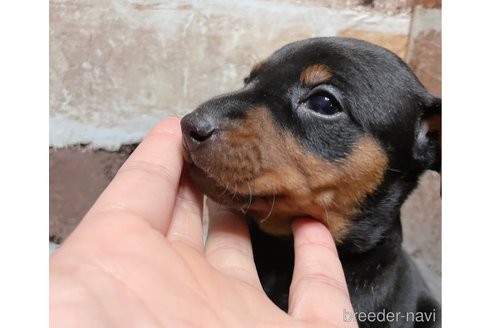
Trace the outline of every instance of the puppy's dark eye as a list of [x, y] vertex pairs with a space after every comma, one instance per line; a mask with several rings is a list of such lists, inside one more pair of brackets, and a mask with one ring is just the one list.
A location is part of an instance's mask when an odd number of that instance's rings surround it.
[[308, 108], [318, 113], [325, 115], [333, 115], [341, 111], [341, 109], [339, 105], [335, 99], [329, 95], [324, 93], [322, 94], [316, 94], [308, 98], [306, 103]]

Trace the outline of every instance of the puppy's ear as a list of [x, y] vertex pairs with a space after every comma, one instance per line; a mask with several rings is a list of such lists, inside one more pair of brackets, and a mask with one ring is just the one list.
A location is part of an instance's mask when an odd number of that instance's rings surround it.
[[426, 103], [422, 104], [422, 108], [423, 112], [418, 124], [416, 132], [416, 138], [413, 151], [415, 157], [422, 165], [426, 169], [434, 170], [440, 172], [441, 170], [441, 98], [433, 97]]

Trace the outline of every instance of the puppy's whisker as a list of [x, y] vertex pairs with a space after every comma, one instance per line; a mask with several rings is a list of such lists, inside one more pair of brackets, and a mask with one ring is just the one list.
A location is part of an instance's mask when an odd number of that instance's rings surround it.
[[225, 189], [224, 190], [219, 196], [220, 197], [221, 197], [226, 194], [229, 190], [228, 191], [229, 187], [229, 181], [226, 185]]
[[251, 189], [249, 183], [247, 183], [248, 188], [249, 192], [249, 202], [244, 212], [242, 213], [246, 214], [250, 207], [251, 206], [253, 197]]
[[269, 217], [270, 219], [271, 214], [272, 214], [275, 202], [275, 194], [272, 194], [272, 205], [269, 212], [267, 216], [260, 221], [260, 223], [262, 223], [266, 222], [266, 219], [267, 221]]
[[252, 199], [253, 197], [252, 193], [251, 188], [248, 182], [246, 182], [247, 188], [248, 186], [249, 196], [249, 201], [247, 205], [240, 208], [240, 210], [242, 214], [246, 214], [250, 207], [252, 203]]
[[235, 181], [234, 188], [234, 192], [232, 198], [232, 200], [234, 200], [236, 196], [237, 190], [237, 184]]
[[258, 63], [259, 61], [259, 56], [255, 53], [251, 54], [248, 55], [248, 56], [251, 61], [252, 61], [252, 65], [254, 65]]

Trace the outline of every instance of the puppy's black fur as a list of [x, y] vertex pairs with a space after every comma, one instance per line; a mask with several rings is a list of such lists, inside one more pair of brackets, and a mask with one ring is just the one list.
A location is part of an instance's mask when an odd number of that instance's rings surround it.
[[188, 169], [193, 180], [210, 197], [218, 202], [242, 210], [251, 221], [251, 234], [256, 264], [263, 287], [274, 302], [286, 311], [294, 259], [292, 237], [288, 235], [288, 226], [294, 217], [309, 215], [325, 223], [334, 235], [355, 311], [364, 313], [427, 314], [427, 320], [406, 320], [402, 318], [376, 322], [360, 321], [359, 327], [440, 327], [440, 306], [433, 298], [415, 266], [402, 249], [402, 230], [400, 220], [400, 207], [417, 184], [419, 176], [427, 169], [440, 170], [440, 122], [441, 100], [428, 93], [404, 62], [386, 49], [359, 40], [333, 37], [309, 39], [289, 44], [255, 67], [241, 90], [211, 99], [182, 119], [185, 154]]

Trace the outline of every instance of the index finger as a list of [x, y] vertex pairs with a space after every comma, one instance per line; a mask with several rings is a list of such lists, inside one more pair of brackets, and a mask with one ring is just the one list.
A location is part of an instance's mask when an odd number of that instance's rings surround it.
[[156, 126], [135, 150], [122, 166], [111, 183], [104, 191], [86, 216], [86, 220], [106, 212], [115, 212], [128, 214], [146, 221], [155, 229], [165, 232], [168, 228], [173, 209], [183, 163], [183, 159], [181, 143], [182, 138], [179, 118], [173, 117], [165, 120]]
[[308, 218], [295, 220], [292, 225], [294, 236], [295, 260], [294, 269], [289, 298], [289, 313], [296, 318], [311, 322], [330, 324], [337, 327], [357, 327], [356, 321], [344, 321], [344, 312], [353, 313], [352, 306], [342, 266], [338, 256], [335, 244], [329, 231], [323, 224]]

